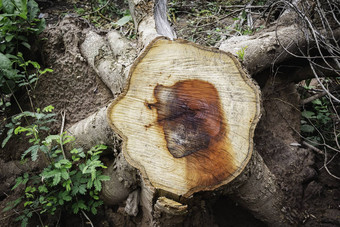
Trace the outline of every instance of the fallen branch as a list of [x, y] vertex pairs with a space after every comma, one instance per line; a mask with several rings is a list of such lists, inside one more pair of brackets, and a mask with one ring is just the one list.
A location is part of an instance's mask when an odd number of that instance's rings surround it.
[[324, 152], [312, 145], [311, 144], [304, 141], [303, 140], [302, 144], [307, 147], [319, 154], [322, 155], [324, 155]]
[[[301, 104], [304, 105], [315, 100], [320, 98], [328, 94], [328, 92], [324, 91], [322, 91], [322, 92], [307, 98], [301, 101]], [[332, 92], [337, 90], [340, 89], [340, 86], [336, 86], [335, 88], [331, 89], [329, 89], [329, 92]]]

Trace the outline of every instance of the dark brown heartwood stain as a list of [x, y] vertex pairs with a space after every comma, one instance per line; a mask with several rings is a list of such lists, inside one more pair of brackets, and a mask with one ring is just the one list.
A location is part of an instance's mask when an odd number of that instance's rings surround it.
[[208, 148], [213, 139], [219, 139], [219, 134], [225, 132], [222, 118], [219, 100], [217, 91], [213, 85], [207, 82], [199, 80], [186, 80], [177, 83], [171, 87], [166, 87], [162, 85], [157, 85], [154, 91], [155, 96], [157, 101], [156, 106], [158, 114], [158, 123], [163, 127], [168, 149], [171, 154], [177, 159]]
[[227, 135], [227, 126], [221, 106], [219, 95], [217, 90], [211, 83], [200, 80], [184, 80], [178, 82], [172, 86], [168, 87], [161, 85], [157, 85], [154, 90], [154, 95], [157, 101], [154, 105], [157, 110], [157, 123], [162, 127], [168, 151], [176, 158], [185, 158], [187, 162], [187, 172], [191, 174], [187, 176], [191, 181], [199, 183], [203, 186], [209, 186], [220, 182], [226, 179], [235, 169], [232, 158], [230, 154], [230, 144]]

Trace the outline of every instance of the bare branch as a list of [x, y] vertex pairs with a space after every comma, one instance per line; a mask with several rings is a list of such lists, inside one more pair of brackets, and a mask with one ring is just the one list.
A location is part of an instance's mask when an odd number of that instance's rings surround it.
[[[328, 94], [326, 93], [328, 92], [324, 91], [320, 93], [312, 96], [303, 100], [302, 100], [301, 104], [303, 105], [313, 101], [326, 95]], [[329, 90], [329, 92], [335, 91], [339, 89], [340, 89], [340, 86], [336, 86], [338, 87]]]

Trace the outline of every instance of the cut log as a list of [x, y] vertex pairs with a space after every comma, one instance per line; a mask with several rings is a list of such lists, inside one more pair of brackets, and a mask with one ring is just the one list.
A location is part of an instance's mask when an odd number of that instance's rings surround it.
[[150, 182], [154, 187], [180, 196], [189, 197], [195, 192], [215, 189], [220, 186], [228, 183], [239, 175], [247, 164], [252, 154], [254, 129], [258, 121], [260, 113], [259, 89], [244, 72], [235, 58], [229, 54], [212, 48], [206, 48], [184, 40], [176, 40], [172, 41], [164, 38], [157, 38], [149, 44], [131, 68], [127, 87], [125, 91], [109, 108], [108, 113], [111, 126], [124, 139], [123, 152], [125, 157], [129, 163], [141, 171], [144, 179]]

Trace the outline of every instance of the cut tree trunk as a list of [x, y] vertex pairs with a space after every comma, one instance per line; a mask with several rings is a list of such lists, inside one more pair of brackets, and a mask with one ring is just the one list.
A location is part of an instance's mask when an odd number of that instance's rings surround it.
[[[282, 204], [283, 197], [277, 187], [275, 178], [270, 172], [259, 155], [253, 149], [253, 138], [254, 130], [260, 116], [260, 101], [258, 88], [244, 72], [235, 58], [231, 55], [215, 49], [207, 48], [182, 40], [170, 40], [163, 38], [157, 38], [148, 45], [131, 68], [128, 83], [125, 91], [108, 109], [109, 120], [113, 128], [123, 139], [123, 153], [128, 162], [141, 171], [143, 180], [146, 184], [145, 188], [155, 187], [159, 194], [166, 194], [169, 198], [159, 198], [153, 207], [147, 209], [147, 213], [152, 213], [150, 220], [158, 225], [174, 225], [183, 220], [187, 212], [186, 204], [180, 204], [182, 198], [189, 198], [196, 192], [211, 190], [224, 186], [224, 190], [260, 219], [271, 225], [282, 226], [286, 225]], [[152, 192], [150, 201], [156, 195]]]
[[109, 117], [114, 129], [124, 140], [123, 151], [128, 162], [141, 171], [144, 177], [149, 180], [154, 187], [179, 195], [188, 197], [194, 193], [203, 190], [212, 190], [233, 180], [246, 166], [251, 156], [253, 149], [252, 139], [255, 126], [258, 121], [260, 109], [259, 90], [245, 74], [236, 60], [232, 56], [220, 51], [201, 47], [189, 42], [181, 40], [171, 41], [159, 37], [149, 45], [141, 56], [137, 59], [132, 67], [126, 92], [109, 107]]

